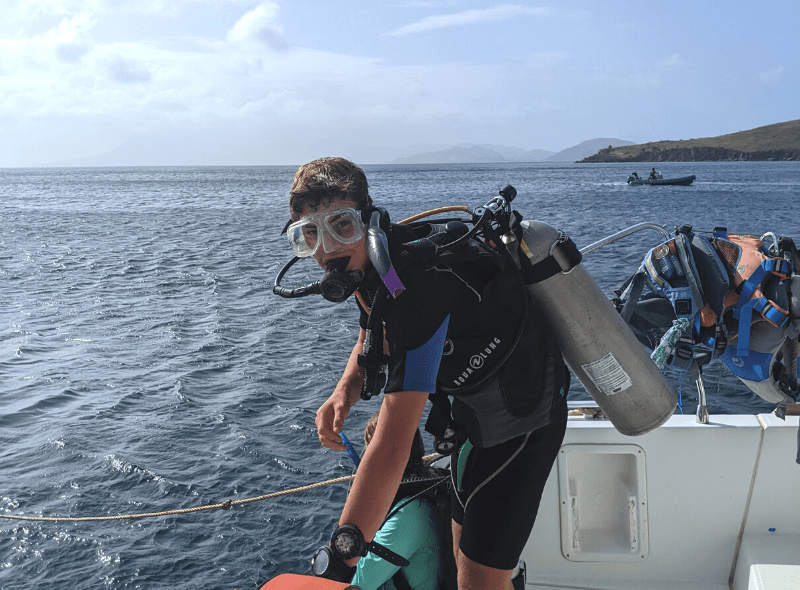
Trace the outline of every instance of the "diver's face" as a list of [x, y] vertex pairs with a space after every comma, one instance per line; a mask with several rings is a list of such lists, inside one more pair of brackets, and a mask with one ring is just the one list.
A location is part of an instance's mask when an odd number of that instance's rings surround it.
[[[323, 239], [335, 246], [332, 251], [328, 251], [323, 247], [318, 247], [313, 257], [320, 267], [324, 269], [331, 260], [348, 257], [350, 258], [346, 270], [365, 270], [367, 261], [366, 242], [366, 232], [364, 228], [362, 237], [356, 242], [348, 244], [337, 243], [330, 235], [318, 236], [317, 239]], [[314, 208], [306, 206], [300, 214], [300, 219], [312, 216], [323, 216], [328, 212], [343, 208], [357, 209], [357, 204], [351, 199], [334, 199], [330, 203]], [[330, 221], [335, 224], [336, 219]], [[326, 231], [323, 227], [320, 231]]]

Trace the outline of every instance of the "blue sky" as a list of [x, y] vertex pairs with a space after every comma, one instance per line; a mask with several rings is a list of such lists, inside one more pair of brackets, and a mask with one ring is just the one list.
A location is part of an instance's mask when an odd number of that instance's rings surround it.
[[345, 2], [338, 0], [290, 0], [258, 3], [229, 0], [0, 0], [0, 166], [88, 165], [172, 165], [299, 164], [323, 155], [343, 155], [363, 164], [377, 163], [434, 146], [473, 143], [558, 151], [595, 137], [611, 137], [637, 142], [714, 136], [800, 118], [800, 4], [799, 0], [659, 2], [574, 0], [551, 4], [458, 0]]

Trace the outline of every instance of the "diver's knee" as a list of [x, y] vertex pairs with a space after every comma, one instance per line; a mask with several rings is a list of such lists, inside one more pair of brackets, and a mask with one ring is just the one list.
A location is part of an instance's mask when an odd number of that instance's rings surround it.
[[459, 550], [457, 554], [458, 574], [458, 586], [459, 590], [513, 590], [511, 579], [513, 570], [502, 570], [483, 565], [476, 562], [465, 555]]

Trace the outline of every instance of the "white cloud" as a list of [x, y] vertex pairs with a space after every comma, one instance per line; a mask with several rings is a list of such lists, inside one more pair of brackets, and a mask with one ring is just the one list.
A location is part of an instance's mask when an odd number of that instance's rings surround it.
[[151, 81], [151, 74], [147, 67], [137, 62], [120, 57], [118, 57], [107, 64], [107, 70], [111, 78], [116, 81], [122, 83], [145, 83]]
[[510, 5], [504, 4], [484, 9], [474, 9], [452, 14], [435, 15], [424, 18], [416, 22], [391, 31], [386, 35], [395, 36], [400, 36], [449, 27], [461, 26], [484, 22], [498, 22], [517, 17], [528, 16], [545, 16], [552, 11], [546, 7], [535, 8], [519, 5]]
[[784, 70], [784, 66], [777, 66], [766, 71], [759, 73], [759, 76], [762, 82], [769, 83], [773, 83], [777, 82], [782, 78]]
[[74, 64], [90, 51], [92, 45], [91, 30], [96, 21], [88, 14], [82, 13], [61, 19], [59, 24], [39, 35], [15, 39], [0, 39], [0, 64], [2, 64], [4, 73], [3, 88], [6, 94], [13, 92], [15, 83], [21, 80], [55, 76], [60, 69], [59, 64]]
[[[82, 12], [86, 12], [98, 15], [103, 14], [123, 13], [134, 14], [175, 14], [181, 7], [199, 3], [203, 0], [138, 0], [134, 1], [126, 0], [23, 0], [19, 3], [12, 0], [2, 0], [1, 4], [9, 5], [9, 9], [14, 8], [17, 14], [24, 19], [29, 19], [46, 15], [68, 15]], [[236, 0], [228, 0], [231, 4], [243, 3]]]
[[234, 42], [244, 42], [252, 40], [259, 41], [276, 51], [284, 51], [288, 49], [288, 44], [285, 39], [283, 29], [279, 19], [279, 5], [272, 3], [265, 3], [244, 14], [228, 33], [228, 40]]

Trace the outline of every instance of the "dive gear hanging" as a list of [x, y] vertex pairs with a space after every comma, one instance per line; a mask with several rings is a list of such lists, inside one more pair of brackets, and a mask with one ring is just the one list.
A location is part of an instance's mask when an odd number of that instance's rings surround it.
[[[687, 224], [675, 230], [675, 237], [649, 251], [637, 273], [617, 292], [623, 318], [638, 330], [640, 340], [651, 349], [657, 346], [657, 332], [663, 334], [671, 321], [667, 314], [690, 322], [669, 357], [663, 359], [672, 370], [689, 371], [697, 381], [705, 363], [716, 357], [753, 392], [766, 401], [777, 404], [779, 416], [785, 406], [797, 400], [800, 314], [796, 291], [800, 291], [796, 269], [800, 259], [793, 241], [786, 237], [777, 238], [769, 232], [760, 237], [741, 234], [729, 234], [726, 227], [715, 227], [710, 237], [701, 236]], [[661, 321], [642, 320], [642, 310], [662, 308]], [[768, 249], [763, 241], [768, 235], [773, 241]], [[647, 286], [649, 292], [642, 295], [642, 286]], [[669, 300], [667, 308], [658, 305]]]

